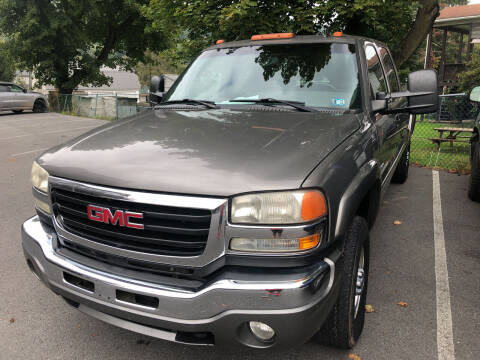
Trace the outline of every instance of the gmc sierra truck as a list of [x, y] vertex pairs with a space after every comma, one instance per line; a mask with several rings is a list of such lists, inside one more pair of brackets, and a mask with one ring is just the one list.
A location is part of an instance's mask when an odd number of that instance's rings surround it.
[[42, 154], [33, 164], [32, 181], [37, 215], [25, 222], [22, 228], [23, 247], [28, 266], [45, 285], [77, 309], [100, 320], [142, 334], [179, 343], [202, 345], [234, 344], [258, 348], [298, 345], [315, 337], [318, 341], [342, 348], [353, 348], [363, 329], [369, 273], [369, 228], [373, 225], [382, 196], [391, 181], [402, 183], [408, 178], [410, 136], [415, 114], [435, 112], [438, 105], [438, 84], [436, 72], [428, 70], [411, 73], [403, 92], [389, 48], [378, 41], [336, 33], [331, 36], [301, 36], [285, 33], [256, 35], [247, 41], [219, 42], [203, 51], [188, 67], [166, 94], [163, 76], [152, 77], [150, 97], [153, 107], [134, 116], [102, 126]]

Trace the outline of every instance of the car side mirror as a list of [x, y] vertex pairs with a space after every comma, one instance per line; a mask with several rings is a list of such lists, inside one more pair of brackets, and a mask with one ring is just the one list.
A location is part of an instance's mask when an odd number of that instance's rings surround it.
[[23, 91], [23, 93], [27, 93], [27, 89], [22, 89]]
[[480, 101], [480, 86], [476, 86], [478, 87], [473, 88], [471, 92], [470, 93], [470, 101], [479, 103]]
[[[372, 110], [385, 114], [408, 112], [411, 114], [425, 114], [437, 112], [439, 104], [438, 87], [438, 77], [435, 70], [420, 70], [409, 74], [408, 79], [408, 90], [403, 92], [396, 92], [385, 95], [385, 100], [381, 99], [383, 93], [376, 94], [376, 100], [372, 101]], [[394, 99], [407, 97], [409, 106], [401, 108], [389, 108], [388, 105]], [[385, 101], [385, 107], [380, 101]]]
[[164, 75], [159, 75], [161, 76], [153, 76], [151, 80], [150, 87], [149, 100], [151, 104], [157, 104], [161, 102], [165, 91], [165, 79]]
[[408, 106], [410, 114], [424, 114], [433, 113], [438, 111], [439, 101], [438, 91], [439, 87], [438, 76], [436, 70], [420, 70], [409, 74], [408, 79], [408, 91], [411, 95], [408, 98]]

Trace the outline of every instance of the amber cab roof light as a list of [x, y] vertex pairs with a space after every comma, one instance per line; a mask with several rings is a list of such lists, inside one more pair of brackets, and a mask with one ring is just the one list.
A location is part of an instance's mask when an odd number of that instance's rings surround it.
[[224, 39], [220, 39], [216, 41], [217, 46], [218, 45], [223, 43], [226, 41]]
[[343, 32], [339, 31], [335, 32], [333, 34], [334, 37], [341, 37], [343, 36]]
[[259, 40], [278, 39], [285, 39], [292, 38], [294, 37], [294, 33], [273, 33], [271, 34], [265, 34], [253, 35], [251, 38], [251, 40]]

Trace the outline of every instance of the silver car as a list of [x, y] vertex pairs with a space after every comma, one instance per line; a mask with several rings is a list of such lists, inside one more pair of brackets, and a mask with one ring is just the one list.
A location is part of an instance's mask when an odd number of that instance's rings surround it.
[[0, 82], [0, 111], [12, 111], [15, 113], [20, 113], [25, 110], [31, 110], [34, 112], [46, 112], [48, 108], [48, 102], [46, 98], [43, 94], [35, 92], [27, 92], [27, 90], [15, 84], [6, 82]]

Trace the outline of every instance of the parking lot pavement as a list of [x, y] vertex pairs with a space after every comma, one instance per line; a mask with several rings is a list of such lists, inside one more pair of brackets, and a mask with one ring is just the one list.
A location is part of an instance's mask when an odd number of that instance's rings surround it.
[[[353, 352], [363, 359], [437, 359], [438, 344], [449, 346], [447, 340], [441, 339], [437, 342], [437, 320], [447, 318], [436, 311], [446, 307], [436, 301], [438, 281], [442, 279], [437, 243], [443, 233], [445, 244], [451, 314], [451, 326], [456, 359], [477, 359], [480, 352], [480, 343], [477, 338], [480, 326], [480, 204], [471, 202], [466, 195], [468, 177], [442, 173], [439, 178], [443, 232], [434, 231], [434, 223], [438, 231], [438, 216], [434, 218], [432, 170], [411, 167], [410, 177], [405, 185], [392, 185], [384, 198], [378, 219], [371, 233], [371, 273], [367, 302], [373, 306], [376, 312], [367, 314], [365, 332]], [[0, 292], [0, 359], [250, 359], [334, 359], [346, 359], [350, 352], [323, 347], [313, 342], [292, 349], [260, 352], [238, 349], [188, 347], [153, 339], [111, 326], [91, 318], [69, 307], [34, 278], [25, 264], [21, 249], [20, 226], [23, 221], [34, 214], [29, 179], [29, 174], [32, 161], [43, 149], [62, 142], [102, 123], [103, 121], [51, 114], [0, 115], [0, 210]], [[400, 307], [397, 302], [406, 302], [408, 307]]]

